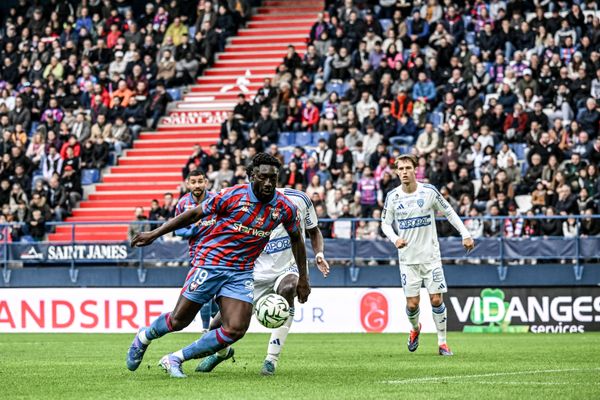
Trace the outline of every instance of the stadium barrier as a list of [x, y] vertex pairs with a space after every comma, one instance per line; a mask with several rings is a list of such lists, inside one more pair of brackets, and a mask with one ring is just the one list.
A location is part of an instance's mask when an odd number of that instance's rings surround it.
[[[76, 227], [116, 225], [123, 222], [81, 223], [50, 222], [50, 226], [69, 226], [71, 231], [71, 242], [10, 242], [7, 225], [0, 225], [0, 230], [3, 234], [0, 250], [0, 259], [3, 263], [3, 279], [6, 286], [10, 281], [11, 269], [15, 267], [68, 266], [71, 282], [77, 283], [78, 268], [84, 266], [114, 266], [137, 267], [139, 283], [144, 283], [148, 267], [178, 264], [185, 266], [188, 260], [187, 241], [161, 238], [146, 248], [132, 248], [127, 241], [85, 243], [76, 241]], [[476, 248], [471, 252], [466, 254], [459, 237], [440, 237], [440, 251], [445, 263], [480, 264], [497, 267], [499, 281], [505, 281], [509, 266], [516, 264], [553, 264], [557, 263], [571, 265], [575, 281], [582, 280], [585, 264], [597, 264], [600, 260], [600, 236], [586, 236], [580, 234], [581, 221], [585, 218], [600, 219], [600, 215], [571, 217], [577, 221], [575, 236], [569, 238], [561, 236], [552, 237], [538, 236], [504, 237], [503, 229], [498, 237], [476, 237]], [[323, 219], [319, 223], [332, 225], [335, 239], [325, 239], [325, 252], [334, 265], [341, 265], [349, 268], [350, 277], [358, 274], [360, 267], [394, 265], [397, 260], [397, 253], [393, 244], [382, 236], [372, 239], [366, 239], [357, 235], [357, 229], [360, 224], [379, 221], [372, 219]], [[478, 220], [482, 223], [493, 220], [504, 221], [507, 217], [476, 217], [463, 220]], [[567, 218], [562, 216], [545, 217], [522, 218], [532, 220], [544, 220], [553, 219], [562, 221]], [[159, 221], [133, 221], [130, 225], [163, 223]], [[306, 246], [309, 259], [313, 258], [311, 246]], [[278, 245], [287, 246], [283, 241]]]

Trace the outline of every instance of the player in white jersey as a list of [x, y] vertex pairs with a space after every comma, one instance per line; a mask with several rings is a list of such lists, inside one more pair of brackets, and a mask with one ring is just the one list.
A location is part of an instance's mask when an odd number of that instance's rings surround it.
[[417, 182], [415, 172], [417, 161], [413, 155], [402, 155], [396, 159], [395, 170], [401, 181], [401, 185], [387, 194], [382, 215], [382, 230], [398, 249], [401, 279], [407, 302], [407, 314], [412, 327], [408, 342], [408, 348], [412, 353], [418, 348], [420, 328], [419, 317], [419, 292], [423, 283], [429, 292], [433, 313], [433, 317], [438, 333], [438, 351], [440, 355], [449, 356], [453, 354], [446, 344], [446, 326], [447, 314], [442, 295], [448, 291], [441, 262], [441, 256], [435, 222], [436, 211], [441, 211], [462, 236], [463, 246], [469, 251], [474, 248], [474, 242], [469, 232], [456, 213], [434, 186]]
[[[301, 270], [296, 264], [292, 251], [292, 245], [289, 236], [285, 230], [278, 227], [271, 234], [269, 242], [255, 263], [254, 270], [254, 299], [255, 303], [264, 296], [271, 293], [276, 293], [284, 297], [290, 306], [290, 315], [287, 321], [280, 327], [273, 331], [269, 340], [267, 355], [260, 374], [267, 375], [274, 375], [279, 357], [293, 321], [294, 313], [294, 300], [300, 274], [308, 274], [308, 266], [303, 266]], [[308, 232], [315, 255], [315, 261], [318, 268], [326, 278], [329, 273], [329, 266], [323, 254], [324, 248], [323, 237], [318, 227], [318, 219], [312, 201], [304, 192], [288, 188], [282, 189], [278, 190], [290, 199], [296, 206], [303, 236]], [[221, 362], [231, 357], [233, 352], [226, 348], [215, 354], [205, 358], [198, 366], [196, 372], [210, 372]], [[216, 329], [220, 324], [220, 319], [218, 315], [211, 325], [211, 329]]]

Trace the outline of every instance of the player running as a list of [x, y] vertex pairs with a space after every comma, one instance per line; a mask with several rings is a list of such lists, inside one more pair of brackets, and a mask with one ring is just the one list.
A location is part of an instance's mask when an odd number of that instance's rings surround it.
[[[279, 226], [272, 233], [268, 244], [260, 256], [256, 261], [254, 271], [254, 298], [255, 302], [267, 294], [276, 293], [284, 297], [290, 306], [290, 316], [284, 324], [272, 332], [267, 351], [267, 355], [261, 371], [261, 375], [273, 375], [281, 352], [293, 321], [294, 313], [294, 299], [299, 278], [299, 269], [293, 255], [289, 236], [283, 227]], [[323, 237], [318, 226], [318, 219], [312, 202], [306, 194], [298, 190], [286, 188], [277, 190], [288, 197], [296, 205], [301, 226], [302, 238], [308, 232], [315, 255], [316, 265], [326, 278], [329, 273], [329, 265], [323, 256], [324, 244]], [[232, 357], [235, 349], [229, 347], [205, 358], [195, 370], [199, 372], [210, 372], [220, 363]], [[220, 324], [218, 315], [211, 324], [211, 329], [216, 329]], [[308, 274], [307, 265], [303, 265], [304, 273]]]
[[[134, 340], [128, 353], [127, 364], [130, 370], [137, 369], [150, 342], [170, 332], [178, 331], [188, 326], [203, 304], [216, 297], [220, 307], [222, 318], [222, 327], [206, 333], [197, 341], [174, 353], [165, 355], [158, 364], [173, 377], [186, 378], [182, 370], [182, 363], [190, 359], [206, 357], [240, 340], [246, 333], [252, 316], [253, 286], [252, 270], [256, 260], [267, 244], [271, 233], [281, 223], [289, 234], [293, 255], [298, 265], [306, 265], [306, 254], [297, 216], [296, 206], [287, 197], [275, 190], [281, 165], [277, 159], [264, 153], [259, 153], [252, 159], [250, 184], [238, 185], [224, 190], [195, 208], [187, 211], [153, 231], [140, 233], [133, 238], [131, 246], [147, 246], [162, 235], [190, 225], [207, 216], [214, 216], [216, 221], [212, 230], [199, 241], [192, 263], [193, 267], [189, 274], [177, 304], [172, 312], [160, 315], [149, 327], [142, 328]], [[308, 277], [301, 269], [297, 287], [298, 300], [305, 303], [310, 293]]]
[[[189, 173], [185, 182], [188, 193], [181, 197], [178, 202], [175, 209], [175, 217], [188, 210], [195, 208], [205, 200], [216, 195], [206, 190], [207, 178], [204, 172], [200, 170], [194, 170]], [[188, 240], [189, 244], [189, 248], [190, 266], [191, 264], [198, 244], [202, 236], [206, 235], [214, 225], [216, 219], [212, 216], [207, 216], [196, 223], [185, 228], [178, 229], [174, 233], [178, 236]], [[210, 319], [216, 312], [217, 307], [212, 299], [202, 307], [200, 313], [204, 333], [209, 330]]]
[[[461, 234], [464, 247], [469, 251], [474, 248], [474, 242], [469, 232], [453, 209], [434, 186], [417, 182], [415, 172], [417, 161], [413, 155], [402, 155], [395, 161], [395, 170], [402, 184], [387, 195], [382, 216], [382, 230], [398, 249], [402, 284], [407, 302], [407, 314], [412, 327], [408, 342], [408, 350], [414, 352], [418, 347], [421, 324], [419, 322], [419, 292], [423, 282], [429, 293], [433, 314], [438, 336], [439, 354], [443, 356], [453, 355], [446, 343], [446, 329], [447, 313], [442, 294], [448, 292], [441, 262], [441, 257], [435, 222], [435, 211], [442, 211], [447, 219]], [[394, 230], [392, 224], [396, 226], [399, 236]]]

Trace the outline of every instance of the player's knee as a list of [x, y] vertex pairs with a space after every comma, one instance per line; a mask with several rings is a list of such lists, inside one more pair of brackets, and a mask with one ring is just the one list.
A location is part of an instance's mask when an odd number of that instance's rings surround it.
[[226, 328], [228, 329], [222, 328], [233, 341], [237, 341], [243, 338], [247, 330], [247, 327], [235, 326], [230, 326]]
[[433, 307], [437, 307], [441, 305], [443, 301], [443, 297], [442, 294], [434, 294], [430, 295], [430, 300], [431, 304]]
[[[296, 295], [296, 285], [293, 283], [288, 283], [281, 285], [278, 289], [278, 294], [279, 294], [285, 298], [288, 302], [293, 301], [293, 300]], [[290, 304], [291, 307], [294, 304]]]
[[416, 311], [419, 307], [419, 299], [417, 298], [407, 298], [407, 309], [410, 311]]

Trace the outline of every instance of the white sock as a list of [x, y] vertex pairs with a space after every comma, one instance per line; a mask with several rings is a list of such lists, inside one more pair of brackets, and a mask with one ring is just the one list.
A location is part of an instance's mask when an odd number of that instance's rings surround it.
[[407, 307], [406, 311], [409, 321], [412, 325], [412, 329], [415, 331], [419, 330], [419, 322], [420, 308], [418, 308], [414, 311], [410, 311]]
[[280, 327], [274, 330], [271, 335], [269, 342], [266, 360], [273, 362], [276, 365], [281, 352], [287, 337], [294, 318], [294, 308], [290, 306], [290, 315], [284, 324]]
[[229, 351], [229, 346], [226, 347], [220, 350], [215, 353], [218, 357], [222, 358], [226, 357]]
[[146, 329], [142, 329], [138, 334], [138, 338], [144, 345], [148, 345], [150, 343], [150, 339], [147, 338], [146, 333]]
[[444, 302], [437, 307], [433, 306], [432, 309], [433, 318], [437, 329], [438, 337], [438, 345], [446, 344], [446, 337], [447, 329], [446, 331], [447, 319], [447, 312]]
[[184, 359], [183, 350], [181, 349], [171, 354], [176, 357], [182, 361], [184, 361]]

